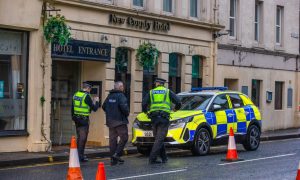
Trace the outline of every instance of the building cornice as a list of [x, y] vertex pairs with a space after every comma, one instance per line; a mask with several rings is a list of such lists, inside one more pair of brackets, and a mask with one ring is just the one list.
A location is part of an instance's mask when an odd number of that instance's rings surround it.
[[287, 60], [291, 58], [296, 58], [300, 55], [296, 54], [286, 53], [285, 52], [275, 51], [264, 49], [254, 48], [250, 48], [244, 47], [237, 45], [219, 44], [218, 45], [218, 49], [229, 50], [236, 51], [240, 51], [254, 53], [268, 55], [278, 56], [286, 58]]
[[171, 23], [179, 24], [185, 26], [191, 26], [193, 27], [206, 29], [214, 31], [220, 31], [220, 30], [225, 28], [225, 26], [220, 25], [216, 24], [199, 21], [195, 21], [171, 16], [157, 14], [145, 11], [138, 10], [120, 7], [112, 5], [106, 4], [95, 3], [86, 1], [78, 0], [53, 0], [53, 3], [58, 4], [72, 5], [73, 6], [88, 8], [96, 10], [100, 10], [100, 11], [117, 13], [123, 15], [130, 15], [142, 18], [155, 19], [163, 21], [167, 21]]

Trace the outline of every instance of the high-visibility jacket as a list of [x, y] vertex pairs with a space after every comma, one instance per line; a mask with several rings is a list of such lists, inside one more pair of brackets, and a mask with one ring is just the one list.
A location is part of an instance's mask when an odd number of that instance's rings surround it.
[[88, 116], [90, 115], [90, 108], [85, 102], [86, 97], [91, 95], [87, 94], [89, 93], [79, 91], [78, 92], [77, 91], [73, 97], [74, 113], [75, 115]]
[[169, 89], [166, 88], [162, 86], [158, 86], [150, 91], [150, 102], [151, 100], [150, 112], [157, 111], [164, 111], [168, 113], [170, 113], [171, 109], [171, 103], [169, 93]]

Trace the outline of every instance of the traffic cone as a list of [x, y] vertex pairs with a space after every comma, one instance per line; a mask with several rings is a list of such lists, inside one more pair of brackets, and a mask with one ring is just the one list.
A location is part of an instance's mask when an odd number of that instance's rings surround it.
[[83, 180], [82, 174], [80, 169], [80, 165], [78, 156], [78, 152], [77, 148], [76, 139], [74, 136], [72, 136], [70, 150], [69, 167], [67, 176], [67, 180]]
[[96, 180], [106, 180], [106, 176], [104, 164], [103, 162], [99, 162], [98, 167], [97, 173], [96, 176]]
[[230, 130], [229, 141], [228, 145], [228, 149], [226, 159], [226, 161], [237, 161], [238, 159], [238, 155], [237, 153], [235, 140], [233, 130], [231, 126]]
[[297, 173], [296, 180], [300, 180], [300, 163], [299, 161], [298, 169]]

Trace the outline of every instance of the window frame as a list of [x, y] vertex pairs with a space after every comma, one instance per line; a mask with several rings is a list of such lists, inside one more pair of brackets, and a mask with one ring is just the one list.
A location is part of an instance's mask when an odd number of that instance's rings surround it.
[[114, 4], [114, 0], [101, 0], [101, 4], [102, 3], [110, 5], [113, 5]]
[[228, 108], [226, 109], [221, 108], [221, 109], [217, 111], [223, 111], [231, 108], [230, 107], [230, 106], [227, 94], [220, 94], [216, 96], [212, 99], [210, 104], [209, 105], [208, 111], [209, 110], [211, 110], [213, 108], [214, 102], [219, 96], [225, 96], [226, 99], [228, 104]]
[[261, 26], [260, 28], [261, 24], [261, 2], [256, 1], [255, 4], [255, 8], [254, 23], [254, 40], [258, 42], [259, 42], [261, 38], [260, 35], [261, 34], [260, 30]]
[[144, 5], [140, 6], [134, 4], [134, 0], [130, 1], [132, 2], [132, 6], [134, 9], [141, 10], [145, 10], [146, 5], [144, 4], [146, 4], [144, 0], [141, 0], [143, 4]]
[[[284, 10], [283, 8], [285, 7], [281, 6], [276, 6], [275, 22], [275, 41], [276, 45], [281, 46], [282, 46], [282, 42], [283, 26], [282, 28], [283, 20], [283, 14]], [[277, 38], [277, 33], [278, 31], [279, 35], [278, 39]], [[279, 19], [277, 19], [278, 17], [278, 9], [279, 11]], [[279, 21], [279, 24], [276, 23]], [[276, 30], [279, 28], [279, 31]], [[277, 41], [278, 40], [279, 40], [279, 42]]]
[[[240, 96], [240, 94], [233, 93], [229, 93], [227, 94], [229, 98], [232, 105], [232, 109], [236, 109], [243, 108], [245, 106], [244, 102]], [[230, 96], [237, 96], [239, 99], [241, 103], [241, 106], [239, 107], [235, 107], [231, 98], [233, 98]]]
[[[238, 4], [237, 0], [231, 0], [235, 2], [234, 3], [233, 8], [234, 8], [233, 11], [234, 15], [232, 17], [230, 13], [231, 11], [231, 1], [230, 0], [229, 7], [229, 30], [230, 28], [229, 34], [229, 38], [233, 39], [237, 39], [237, 13], [238, 15], [237, 8]], [[233, 28], [234, 28], [232, 33], [231, 28], [231, 21], [232, 19], [234, 23]]]
[[164, 6], [165, 3], [163, 2], [166, 0], [162, 0], [162, 12], [167, 15], [173, 15], [175, 11], [175, 4], [174, 0], [169, 0], [171, 3], [171, 11], [165, 11]]
[[191, 0], [189, 0], [189, 8], [188, 6], [189, 10], [189, 15], [190, 19], [195, 20], [199, 20], [201, 17], [201, 13], [200, 8], [201, 10], [201, 4], [200, 6], [201, 1], [200, 0], [196, 0], [194, 1], [198, 4], [195, 6], [197, 8], [195, 12], [196, 12], [196, 16], [192, 16], [191, 13]]
[[0, 28], [0, 30], [6, 31], [17, 32], [22, 33], [22, 56], [21, 60], [25, 58], [24, 63], [26, 64], [25, 73], [24, 71], [25, 77], [25, 83], [26, 83], [24, 91], [25, 91], [24, 96], [25, 96], [25, 100], [24, 105], [25, 103], [24, 112], [25, 110], [24, 115], [24, 129], [16, 130], [0, 130], [0, 137], [6, 137], [25, 136], [29, 136], [28, 129], [28, 100], [29, 78], [29, 48], [30, 48], [29, 44], [30, 36], [30, 32], [26, 31], [3, 28]]

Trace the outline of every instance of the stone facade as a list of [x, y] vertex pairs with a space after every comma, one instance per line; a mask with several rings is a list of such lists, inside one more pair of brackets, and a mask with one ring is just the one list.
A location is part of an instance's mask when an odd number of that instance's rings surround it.
[[[220, 37], [218, 41], [219, 45], [218, 52], [217, 65], [215, 71], [216, 72], [214, 81], [216, 85], [223, 85], [226, 78], [231, 89], [242, 91], [242, 87], [248, 87], [249, 97], [253, 96], [252, 88], [253, 89], [252, 80], [257, 80], [260, 82], [259, 95], [260, 93], [259, 102], [263, 117], [263, 130], [269, 130], [291, 128], [300, 126], [299, 113], [299, 73], [299, 0], [293, 0], [289, 1], [277, 0], [246, 1], [236, 0], [236, 33], [235, 37], [227, 36]], [[230, 1], [219, 1], [219, 19], [221, 24], [225, 25], [225, 30], [229, 30]], [[275, 82], [283, 82], [282, 104], [282, 108], [275, 109]], [[278, 7], [282, 9], [281, 30], [281, 44], [276, 43], [276, 11]], [[258, 16], [259, 22], [259, 39], [255, 41], [255, 3], [259, 4]], [[288, 89], [292, 89], [292, 106], [288, 106]], [[267, 103], [266, 94], [267, 91], [272, 92], [273, 96], [273, 100]]]
[[[111, 44], [111, 59], [110, 63], [79, 60], [79, 75], [78, 84], [85, 80], [102, 82], [102, 103], [114, 85], [115, 77], [116, 49], [123, 46], [130, 50], [130, 71], [131, 77], [130, 84], [130, 121], [129, 130], [137, 113], [141, 112], [141, 107], [143, 84], [143, 69], [137, 62], [135, 56], [137, 47], [143, 42], [148, 41], [154, 44], [160, 52], [157, 76], [168, 79], [169, 75], [169, 53], [176, 53], [180, 55], [181, 63], [181, 82], [180, 86], [182, 91], [190, 90], [192, 77], [191, 73], [192, 67], [192, 55], [200, 55], [203, 59], [203, 86], [213, 85], [213, 69], [216, 58], [216, 44], [212, 34], [223, 27], [217, 24], [214, 9], [217, 5], [208, 0], [203, 0], [199, 5], [199, 18], [189, 17], [189, 4], [187, 0], [173, 1], [173, 13], [165, 13], [162, 8], [162, 1], [145, 1], [144, 7], [137, 7], [129, 0], [88, 0], [84, 1], [57, 0], [47, 3], [47, 8], [59, 9], [58, 13], [65, 16], [68, 24], [71, 28], [72, 39]], [[0, 138], [0, 142], [8, 145], [0, 147], [0, 152], [23, 151], [45, 151], [52, 147], [49, 142], [55, 143], [51, 135], [55, 135], [53, 123], [59, 120], [53, 112], [56, 107], [53, 98], [53, 78], [56, 73], [53, 68], [57, 62], [64, 62], [64, 60], [52, 58], [50, 45], [44, 46], [42, 31], [43, 16], [41, 16], [43, 1], [31, 0], [22, 1], [18, 0], [14, 1], [14, 6], [6, 7], [10, 4], [9, 0], [0, 1], [0, 12], [6, 12], [0, 15], [0, 28], [21, 30], [29, 33], [28, 84], [26, 135], [10, 137], [4, 135]], [[105, 116], [103, 110], [99, 110], [95, 113], [92, 113], [88, 143], [92, 145], [108, 145], [108, 131], [105, 125]], [[138, 20], [156, 21], [169, 23], [170, 31], [148, 31], [142, 28], [131, 27], [126, 24], [113, 24], [108, 21], [111, 14], [124, 18], [131, 17]], [[73, 134], [75, 134], [73, 125], [64, 128]], [[46, 99], [43, 108], [39, 102], [42, 96]], [[45, 13], [55, 15], [56, 12], [50, 12]], [[62, 142], [65, 137], [59, 137]], [[60, 136], [65, 136], [63, 131]], [[21, 6], [23, 11], [18, 10]], [[71, 121], [71, 116], [67, 121]]]

